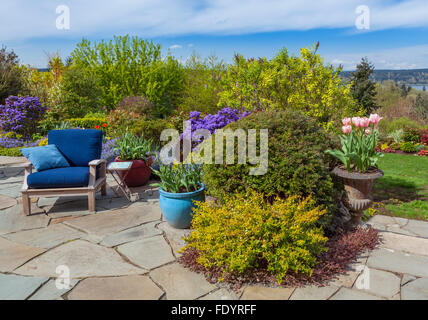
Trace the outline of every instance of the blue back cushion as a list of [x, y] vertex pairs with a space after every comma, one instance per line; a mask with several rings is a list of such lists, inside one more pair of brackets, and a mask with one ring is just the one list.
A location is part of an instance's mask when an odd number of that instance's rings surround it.
[[50, 144], [50, 145], [34, 147], [20, 149], [21, 153], [32, 163], [37, 171], [41, 171], [49, 169], [66, 167], [70, 167], [70, 165], [66, 159], [54, 144]]
[[48, 133], [48, 144], [55, 144], [59, 150], [65, 157], [67, 159], [71, 166], [82, 167], [87, 166], [90, 161], [101, 158], [102, 144], [102, 133], [100, 130], [92, 129], [70, 129], [66, 130], [53, 130]]

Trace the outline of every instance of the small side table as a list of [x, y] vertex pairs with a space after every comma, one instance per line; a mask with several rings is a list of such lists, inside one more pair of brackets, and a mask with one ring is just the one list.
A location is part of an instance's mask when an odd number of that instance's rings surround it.
[[[139, 194], [137, 193], [132, 193], [128, 186], [126, 185], [125, 180], [132, 166], [132, 162], [111, 162], [107, 167], [107, 171], [111, 174], [118, 185], [118, 186], [125, 196], [130, 202], [134, 202], [138, 200], [139, 198]], [[123, 176], [119, 174], [120, 171], [125, 172]]]

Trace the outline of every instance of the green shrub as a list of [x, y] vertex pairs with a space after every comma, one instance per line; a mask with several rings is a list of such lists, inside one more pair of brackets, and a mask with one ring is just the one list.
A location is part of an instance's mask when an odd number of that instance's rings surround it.
[[154, 103], [155, 107], [154, 111], [158, 116], [162, 113], [168, 113], [175, 107], [182, 92], [184, 81], [184, 73], [179, 61], [170, 56], [162, 57], [160, 44], [155, 44], [137, 37], [119, 36], [108, 42], [104, 41], [92, 44], [86, 38], [79, 43], [71, 55], [73, 64], [88, 71], [98, 82], [101, 93], [100, 98], [102, 106], [107, 106], [108, 111], [114, 108], [121, 99], [128, 96], [144, 96]]
[[306, 48], [300, 49], [300, 56], [290, 56], [288, 52], [284, 47], [271, 61], [265, 58], [255, 59], [246, 59], [240, 55], [235, 55], [234, 64], [228, 67], [227, 74], [224, 78], [224, 91], [219, 93], [220, 97], [219, 105], [252, 110], [267, 110], [271, 109], [278, 110], [289, 108], [300, 111], [309, 116], [315, 117], [325, 128], [334, 128], [343, 116], [355, 115], [359, 112], [356, 102], [350, 97], [350, 85], [344, 84], [339, 76], [341, 70], [325, 65], [320, 55], [316, 53], [317, 47], [313, 50]]
[[420, 140], [420, 130], [416, 128], [405, 128], [403, 136], [403, 141], [406, 142], [418, 143]]
[[410, 153], [416, 152], [416, 146], [411, 142], [404, 142], [400, 144], [400, 148], [403, 152]]
[[18, 57], [13, 51], [7, 52], [5, 47], [0, 48], [0, 105], [3, 104], [5, 99], [9, 96], [13, 95], [17, 95], [20, 91], [23, 85], [20, 68], [19, 70], [18, 66], [19, 62]]
[[135, 122], [136, 120], [145, 119], [148, 115], [152, 113], [154, 108], [153, 103], [146, 98], [138, 96], [134, 96], [132, 97], [126, 97], [120, 101], [115, 109], [110, 111], [108, 118], [109, 123], [111, 132], [115, 135], [119, 135]]
[[406, 117], [399, 117], [401, 118], [393, 119], [385, 119], [378, 124], [379, 128], [379, 129], [383, 134], [387, 135], [393, 132], [401, 129], [403, 130], [406, 128], [419, 128], [420, 126], [418, 123]]
[[204, 62], [197, 55], [193, 55], [187, 59], [185, 70], [185, 85], [182, 99], [180, 99], [180, 109], [188, 113], [192, 111], [198, 111], [204, 113], [213, 114], [222, 108], [218, 107], [219, 98], [219, 94], [223, 89], [223, 81], [222, 79], [225, 75], [227, 67], [222, 61], [218, 61], [217, 57], [213, 56], [208, 57]]
[[60, 88], [61, 99], [58, 105], [52, 108], [52, 112], [57, 112], [62, 116], [60, 117], [74, 118], [84, 117], [88, 112], [100, 112], [102, 105], [100, 97], [101, 95], [101, 90], [97, 78], [92, 75], [87, 69], [74, 66], [72, 66], [63, 73], [63, 77]]
[[76, 127], [84, 129], [93, 129], [98, 126], [100, 130], [102, 128], [103, 128], [107, 126], [107, 120], [104, 116], [104, 118], [88, 118], [84, 117], [86, 118], [73, 118], [64, 120], [70, 125], [70, 127], [74, 128]]
[[[242, 129], [246, 131], [250, 129], [268, 129], [268, 164], [267, 173], [263, 175], [249, 175], [249, 169], [255, 167], [247, 161], [245, 164], [237, 164], [237, 139], [235, 139], [235, 164], [227, 165], [225, 160], [222, 164], [204, 164], [204, 181], [210, 194], [222, 200], [224, 194], [245, 193], [250, 190], [254, 190], [263, 194], [267, 197], [299, 195], [305, 197], [312, 194], [317, 204], [326, 206], [331, 212], [334, 208], [335, 197], [338, 190], [334, 185], [330, 173], [330, 169], [334, 160], [323, 152], [328, 149], [334, 149], [338, 147], [338, 141], [317, 124], [315, 120], [295, 111], [289, 110], [254, 113], [236, 122], [229, 124], [225, 129]], [[260, 151], [260, 143], [257, 143], [257, 155]]]
[[155, 145], [162, 146], [165, 142], [160, 142], [160, 135], [164, 129], [175, 128], [169, 121], [164, 119], [150, 120], [146, 120], [142, 119], [144, 120], [139, 120], [133, 123], [129, 129], [133, 134], [138, 136], [142, 136], [146, 139], [151, 139]]
[[23, 147], [19, 147], [7, 148], [0, 147], [0, 156], [4, 156], [17, 157], [23, 156], [20, 151]]
[[199, 255], [197, 259], [198, 263], [208, 268], [219, 267], [225, 272], [232, 272], [243, 273], [259, 267], [267, 266], [267, 270], [281, 283], [287, 272], [292, 271], [311, 275], [317, 256], [325, 250], [324, 246], [327, 240], [321, 228], [317, 227], [317, 220], [326, 212], [316, 206], [314, 201], [309, 198], [302, 200], [295, 196], [284, 199], [277, 198], [271, 203], [265, 201], [263, 195], [253, 192], [226, 197], [223, 205], [216, 206], [211, 203], [201, 202], [194, 211], [192, 223], [193, 232], [185, 239], [187, 249], [192, 248], [196, 249]]

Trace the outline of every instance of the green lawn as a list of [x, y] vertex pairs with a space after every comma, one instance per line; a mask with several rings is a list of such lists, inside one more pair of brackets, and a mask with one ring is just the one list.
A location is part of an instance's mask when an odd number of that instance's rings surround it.
[[394, 154], [384, 154], [379, 163], [379, 167], [385, 174], [382, 178], [376, 181], [374, 192], [374, 200], [379, 203], [375, 206], [383, 213], [401, 217], [428, 220], [428, 157]]

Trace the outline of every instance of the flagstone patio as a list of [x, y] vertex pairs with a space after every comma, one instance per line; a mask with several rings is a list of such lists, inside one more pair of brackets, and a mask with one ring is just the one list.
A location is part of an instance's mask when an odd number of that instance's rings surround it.
[[[311, 299], [421, 299], [428, 300], [428, 222], [377, 215], [369, 223], [381, 231], [383, 243], [373, 251], [362, 255], [349, 268], [349, 272], [323, 287], [309, 286], [298, 288], [269, 288], [261, 286], [248, 286], [235, 293], [223, 285], [214, 285], [207, 282], [202, 275], [191, 272], [177, 263], [178, 251], [184, 244], [182, 237], [189, 231], [173, 229], [163, 219], [157, 202], [158, 192], [148, 187], [133, 190], [139, 193], [141, 200], [132, 204], [115, 193], [115, 184], [110, 179], [107, 197], [98, 196], [96, 213], [88, 213], [87, 200], [83, 197], [41, 198], [33, 202], [34, 214], [28, 217], [23, 214], [19, 191], [23, 180], [22, 158], [0, 157], [0, 299], [37, 299], [41, 300], [78, 299], [215, 299], [223, 300], [236, 299], [278, 299], [282, 300]], [[62, 275], [56, 271], [59, 265], [67, 266], [70, 271], [71, 285], [70, 289], [58, 289], [54, 281]]]

